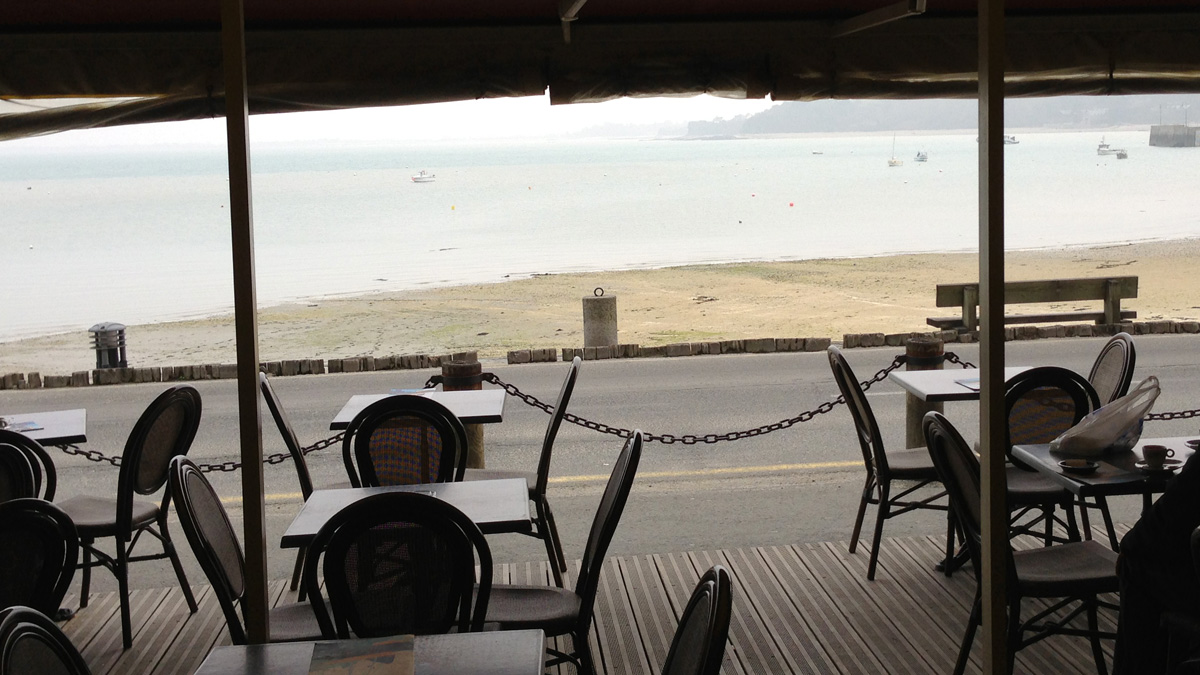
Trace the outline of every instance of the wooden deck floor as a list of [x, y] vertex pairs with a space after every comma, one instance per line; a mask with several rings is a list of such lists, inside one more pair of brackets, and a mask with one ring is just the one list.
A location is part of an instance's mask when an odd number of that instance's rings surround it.
[[[876, 580], [865, 580], [866, 552], [849, 555], [841, 542], [611, 558], [604, 565], [591, 640], [605, 673], [657, 674], [665, 657], [680, 612], [701, 572], [718, 562], [731, 570], [734, 580], [734, 609], [724, 673], [856, 673], [939, 674], [951, 672], [975, 587], [969, 568], [948, 578], [933, 570], [942, 544], [934, 538], [886, 539]], [[94, 595], [90, 606], [63, 625], [65, 632], [80, 649], [95, 674], [191, 674], [214, 645], [229, 643], [223, 615], [209, 587], [196, 585], [199, 612], [190, 615], [179, 589], [140, 590], [133, 594], [134, 647], [122, 652], [116, 595]], [[1085, 639], [1056, 636], [1020, 652], [1017, 673], [1091, 673], [1095, 667]], [[497, 583], [549, 583], [546, 564], [505, 565], [496, 570]], [[287, 600], [284, 580], [272, 584], [275, 601]], [[1111, 631], [1116, 625], [1112, 612], [1102, 615], [1102, 624]], [[970, 671], [979, 669], [977, 645]]]

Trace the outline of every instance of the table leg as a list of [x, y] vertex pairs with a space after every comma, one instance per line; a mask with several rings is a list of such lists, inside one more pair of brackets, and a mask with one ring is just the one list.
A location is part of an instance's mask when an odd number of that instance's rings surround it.
[[925, 414], [930, 411], [944, 412], [944, 406], [943, 402], [927, 402], [910, 393], [906, 393], [906, 448], [922, 448], [926, 447], [922, 425]]

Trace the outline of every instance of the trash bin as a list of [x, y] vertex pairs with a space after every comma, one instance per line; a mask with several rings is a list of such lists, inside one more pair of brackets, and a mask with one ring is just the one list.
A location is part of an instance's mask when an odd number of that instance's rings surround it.
[[125, 324], [110, 322], [95, 324], [88, 330], [92, 335], [93, 347], [96, 352], [96, 369], [119, 368], [127, 367], [126, 350]]

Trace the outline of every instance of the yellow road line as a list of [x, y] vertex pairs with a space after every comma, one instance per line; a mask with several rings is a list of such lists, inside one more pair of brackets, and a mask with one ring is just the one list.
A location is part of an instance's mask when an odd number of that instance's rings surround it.
[[[639, 472], [638, 479], [685, 478], [695, 478], [699, 477], [710, 478], [758, 473], [770, 473], [819, 469], [862, 467], [863, 463], [859, 461], [838, 461], [836, 462], [823, 462], [740, 467], [732, 467], [683, 471]], [[605, 481], [610, 477], [605, 474], [552, 477], [549, 482], [555, 484], [568, 484]], [[302, 493], [297, 492], [289, 493], [273, 493], [265, 496], [266, 502], [302, 500]], [[224, 497], [220, 500], [226, 504], [241, 504], [242, 497]]]

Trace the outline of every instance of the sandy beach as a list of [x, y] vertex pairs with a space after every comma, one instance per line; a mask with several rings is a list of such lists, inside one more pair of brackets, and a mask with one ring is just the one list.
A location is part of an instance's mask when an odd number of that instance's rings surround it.
[[[262, 309], [259, 318], [261, 360], [477, 351], [482, 359], [503, 358], [509, 349], [582, 347], [582, 298], [598, 287], [617, 298], [620, 342], [648, 345], [690, 341], [767, 337], [830, 337], [836, 341], [845, 333], [926, 331], [925, 317], [955, 313], [934, 307], [935, 284], [969, 281], [977, 278], [977, 256], [962, 253], [674, 267], [665, 269], [550, 275], [493, 284], [316, 300]], [[1138, 320], [1194, 320], [1200, 316], [1200, 277], [1189, 272], [1200, 267], [1200, 238], [1083, 248], [1010, 252], [1007, 259], [1008, 280], [1127, 275], [1139, 276], [1139, 297], [1122, 305], [1138, 312]], [[126, 334], [131, 367], [233, 362], [235, 357], [232, 315], [200, 320], [129, 326]], [[79, 332], [4, 343], [0, 348], [0, 373], [25, 372], [59, 375], [95, 366], [85, 326]], [[1062, 309], [1099, 307], [1099, 303], [1070, 303]]]

